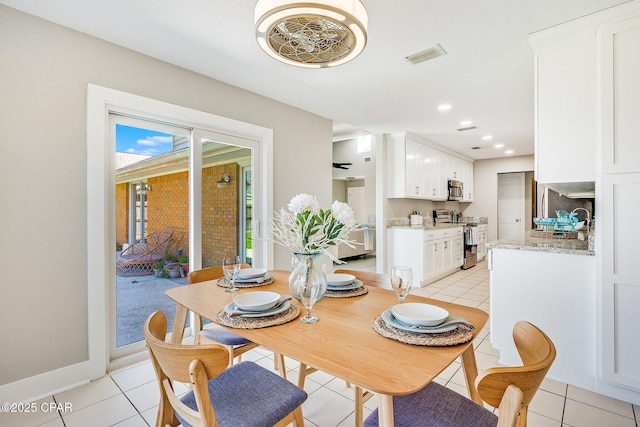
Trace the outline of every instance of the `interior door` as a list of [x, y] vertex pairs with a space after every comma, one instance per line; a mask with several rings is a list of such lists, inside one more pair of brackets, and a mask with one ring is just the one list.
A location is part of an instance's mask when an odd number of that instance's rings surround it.
[[508, 237], [518, 236], [524, 233], [525, 229], [524, 225], [525, 211], [525, 175], [523, 171], [518, 173], [510, 173], [498, 174], [498, 238], [501, 239]]
[[367, 223], [367, 219], [365, 203], [365, 187], [349, 187], [347, 191], [347, 202], [353, 210], [356, 221], [363, 223]]

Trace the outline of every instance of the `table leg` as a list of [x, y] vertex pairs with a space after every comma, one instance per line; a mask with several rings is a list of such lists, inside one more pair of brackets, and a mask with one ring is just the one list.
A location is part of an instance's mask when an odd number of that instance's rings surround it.
[[475, 386], [475, 380], [478, 376], [478, 372], [473, 344], [472, 342], [461, 355], [463, 371], [470, 399], [483, 406], [483, 402]]
[[188, 313], [188, 309], [184, 306], [180, 304], [177, 304], [171, 339], [171, 344], [181, 344], [184, 334], [184, 330], [186, 323]]
[[394, 427], [393, 401], [393, 396], [389, 395], [385, 395], [379, 394], [378, 422], [379, 427]]

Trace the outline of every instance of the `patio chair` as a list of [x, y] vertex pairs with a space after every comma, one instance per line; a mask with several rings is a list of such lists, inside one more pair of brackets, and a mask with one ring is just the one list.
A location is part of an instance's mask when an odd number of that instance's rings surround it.
[[139, 276], [153, 274], [153, 268], [155, 264], [164, 260], [173, 231], [170, 229], [165, 229], [148, 234], [144, 242], [138, 242], [131, 245], [122, 252], [116, 263], [116, 271], [119, 276]]
[[[165, 342], [167, 330], [167, 319], [163, 312], [157, 311], [149, 316], [144, 325], [145, 338], [160, 390], [160, 402], [158, 409], [156, 425], [168, 426], [174, 425], [210, 427], [259, 426], [272, 426], [283, 427], [293, 422], [296, 427], [304, 427], [304, 420], [301, 405], [307, 398], [307, 394], [286, 380], [258, 365], [248, 361], [228, 367], [228, 350], [219, 344], [201, 345], [184, 345]], [[192, 390], [181, 396], [176, 395], [173, 385], [175, 381], [190, 384]]]
[[[523, 427], [527, 426], [527, 413], [528, 407], [556, 356], [555, 346], [545, 333], [529, 322], [518, 321], [513, 329], [513, 338], [524, 366], [510, 366], [489, 368], [481, 373], [475, 380], [475, 386], [483, 401], [494, 407], [498, 407], [500, 417], [496, 418], [490, 411], [461, 395], [433, 381], [416, 392], [408, 395], [394, 396], [393, 401], [394, 423], [399, 426], [430, 425], [441, 427], [452, 427], [469, 426], [480, 427], [502, 425]], [[505, 395], [512, 385], [520, 391], [517, 420], [512, 418], [507, 424], [502, 418]], [[378, 411], [377, 409], [365, 420], [364, 427], [378, 426]]]

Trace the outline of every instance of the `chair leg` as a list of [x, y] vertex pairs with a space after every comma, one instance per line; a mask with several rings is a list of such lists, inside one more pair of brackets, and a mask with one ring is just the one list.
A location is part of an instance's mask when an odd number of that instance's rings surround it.
[[280, 374], [282, 378], [287, 379], [286, 368], [285, 364], [284, 357], [282, 354], [274, 352], [274, 369], [279, 371]]
[[194, 318], [194, 323], [192, 327], [192, 331], [194, 338], [194, 345], [199, 345], [200, 343], [200, 332], [202, 329], [202, 320], [201, 316], [195, 315]]
[[304, 389], [304, 387], [306, 376], [312, 373], [317, 371], [317, 369], [312, 367], [309, 367], [305, 364], [301, 362], [299, 368], [298, 382], [298, 386], [300, 389]]
[[372, 397], [372, 393], [364, 390], [360, 386], [355, 386], [355, 427], [362, 427], [364, 421], [363, 412], [364, 403]]
[[304, 419], [301, 406], [297, 407], [294, 412], [295, 423], [295, 427], [304, 427]]

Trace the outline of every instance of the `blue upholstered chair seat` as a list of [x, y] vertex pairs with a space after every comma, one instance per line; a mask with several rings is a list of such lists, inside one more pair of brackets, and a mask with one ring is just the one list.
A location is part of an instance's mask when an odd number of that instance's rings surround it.
[[214, 326], [205, 328], [200, 331], [200, 335], [208, 339], [225, 345], [240, 346], [250, 344], [253, 342], [241, 336], [222, 327], [218, 326]]
[[[217, 420], [220, 427], [257, 427], [272, 426], [303, 403], [307, 397], [307, 393], [279, 376], [263, 368], [252, 362], [246, 361], [227, 368], [224, 372], [208, 382], [208, 389]], [[181, 399], [184, 404], [197, 411], [194, 395], [192, 391], [184, 395]], [[177, 416], [181, 423], [185, 426], [189, 426], [181, 417]]]
[[[493, 427], [497, 425], [498, 417], [485, 408], [457, 393], [435, 382], [431, 382], [419, 391], [408, 395], [393, 397], [394, 423], [395, 427]], [[364, 427], [378, 427], [378, 411], [377, 409], [364, 421]]]

